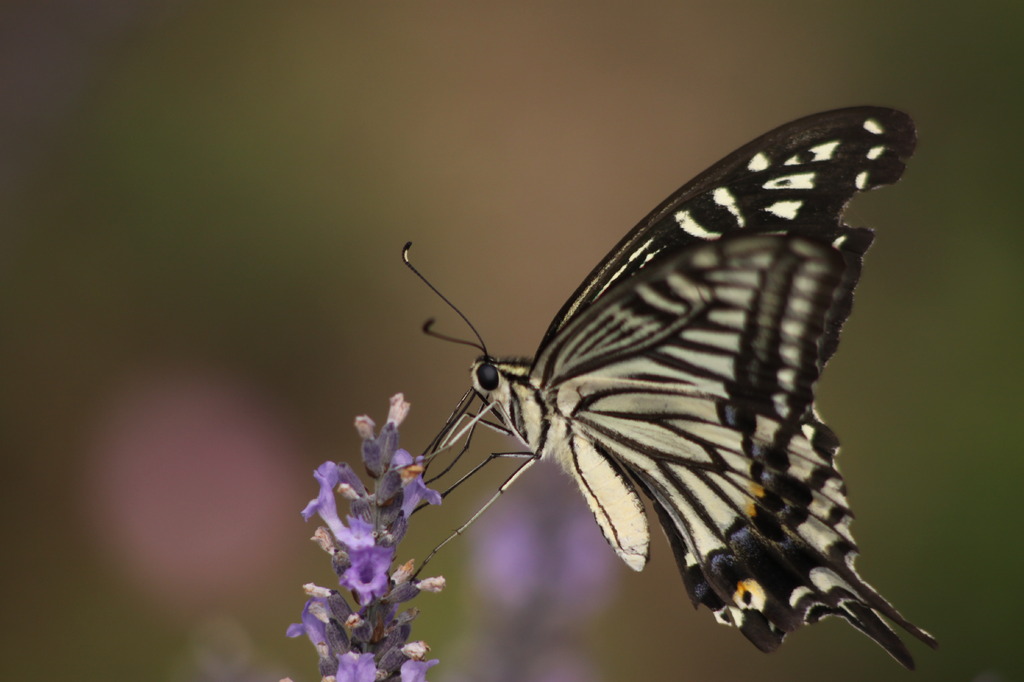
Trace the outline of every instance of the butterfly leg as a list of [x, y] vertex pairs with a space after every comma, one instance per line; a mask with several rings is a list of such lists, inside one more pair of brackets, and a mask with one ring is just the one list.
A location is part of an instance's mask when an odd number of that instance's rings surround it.
[[[517, 459], [532, 458], [537, 457], [532, 452], [498, 452], [492, 453], [484, 460], [475, 466], [440, 494], [442, 499], [446, 498], [450, 494], [459, 486], [481, 470], [489, 463], [498, 459], [505, 458], [513, 458]], [[429, 484], [445, 474], [456, 462], [452, 462], [442, 473], [425, 482]], [[429, 505], [425, 503], [413, 510], [412, 514]], [[461, 457], [468, 447], [468, 442], [457, 457]]]
[[[451, 462], [439, 473], [426, 481], [427, 485], [446, 475], [457, 463], [469, 448], [477, 425], [483, 425], [505, 436], [511, 436], [512, 432], [501, 424], [487, 421], [482, 419], [491, 406], [487, 406], [471, 417], [467, 414], [461, 414], [449, 431], [454, 433], [453, 436], [444, 438], [441, 447], [432, 451], [428, 449], [429, 454], [428, 465], [438, 454], [451, 447], [465, 436], [465, 442]], [[464, 427], [460, 426], [465, 419], [470, 419], [470, 424]]]
[[[488, 421], [484, 418], [494, 405], [487, 405], [473, 415], [463, 414], [456, 421], [449, 436], [443, 439], [441, 445], [435, 450], [431, 451], [431, 457], [451, 447], [469, 433], [470, 434], [474, 431], [477, 425], [483, 425], [505, 436], [510, 436], [514, 435], [512, 431], [500, 423]], [[462, 425], [465, 420], [471, 421], [466, 426]]]
[[458, 425], [466, 414], [475, 397], [472, 387], [464, 393], [449, 416], [446, 420], [443, 427], [435, 436], [422, 454], [425, 456], [429, 453], [433, 454], [442, 449], [441, 444]]
[[419, 574], [429, 561], [447, 544], [462, 534], [523, 474], [540, 459], [533, 453], [492, 453], [489, 457], [464, 476], [441, 496], [447, 495], [458, 485], [464, 481], [488, 463], [500, 458], [525, 458], [524, 462], [510, 475], [494, 494], [472, 517], [440, 543], [429, 553], [420, 565], [414, 576]]
[[[444, 477], [460, 460], [463, 455], [467, 452], [471, 445], [473, 436], [475, 432], [475, 426], [479, 420], [473, 422], [472, 428], [470, 428], [463, 444], [459, 451], [452, 460], [444, 468], [441, 472], [431, 477], [425, 481], [428, 485]], [[435, 457], [446, 449], [452, 446], [447, 445], [439, 449], [432, 451], [429, 458], [427, 466], [432, 463]], [[455, 427], [457, 429], [461, 422], [469, 416], [464, 414], [459, 419]]]
[[[470, 470], [449, 487], [440, 494], [443, 500], [459, 486], [481, 470], [488, 464], [499, 459], [505, 458], [522, 459], [535, 459], [537, 456], [530, 452], [500, 452], [496, 453], [491, 453], [486, 459], [479, 463]], [[508, 485], [508, 481], [503, 485]]]

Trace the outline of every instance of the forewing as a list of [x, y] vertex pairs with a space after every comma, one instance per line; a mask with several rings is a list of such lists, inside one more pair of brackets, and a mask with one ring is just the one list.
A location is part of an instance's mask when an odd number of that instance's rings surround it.
[[861, 258], [873, 239], [870, 229], [850, 227], [842, 222], [842, 210], [855, 193], [895, 182], [900, 177], [917, 141], [912, 120], [903, 112], [877, 107], [856, 107], [815, 114], [784, 125], [743, 146], [682, 187], [648, 215], [599, 263], [557, 314], [541, 342], [539, 354], [574, 317], [620, 282], [682, 247], [716, 240], [735, 231], [798, 234], [837, 246], [845, 261], [844, 280], [826, 323], [821, 355], [822, 365], [835, 351], [841, 326], [850, 313], [853, 289], [860, 274]]
[[[805, 413], [813, 400], [813, 384], [819, 373], [822, 329], [842, 278], [844, 262], [834, 248], [798, 237], [736, 234], [715, 242], [677, 251], [609, 291], [607, 295], [579, 314], [536, 358], [532, 371], [539, 384], [571, 393], [580, 380], [593, 392], [606, 384], [619, 388], [635, 386], [647, 396], [679, 392], [716, 398], [732, 413], [758, 413], [785, 419]], [[584, 395], [576, 410], [589, 409]]]

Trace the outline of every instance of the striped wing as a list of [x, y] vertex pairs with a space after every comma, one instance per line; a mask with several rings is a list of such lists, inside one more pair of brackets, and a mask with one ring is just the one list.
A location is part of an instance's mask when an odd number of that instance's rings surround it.
[[617, 284], [682, 247], [697, 245], [737, 231], [804, 235], [838, 247], [846, 262], [844, 290], [833, 305], [823, 340], [822, 364], [835, 352], [841, 326], [851, 311], [853, 286], [859, 277], [862, 257], [874, 237], [869, 229], [846, 226], [840, 215], [854, 194], [898, 181], [915, 146], [916, 136], [912, 119], [902, 112], [880, 107], [855, 107], [816, 114], [782, 125], [740, 148], [676, 191], [635, 226], [593, 270], [555, 316], [539, 347], [544, 348], [575, 316]]
[[[886, 616], [929, 644], [932, 638], [908, 622], [857, 574], [852, 564], [856, 553], [842, 478], [833, 463], [839, 442], [814, 414], [813, 389], [823, 363], [824, 340], [832, 311], [846, 292], [845, 259], [834, 247], [801, 237], [742, 234], [674, 252], [615, 287], [581, 312], [542, 350], [533, 367], [534, 381], [548, 388], [549, 400], [568, 415], [570, 453], [595, 452], [626, 473], [652, 498], [694, 604], [709, 606], [719, 621], [736, 626], [761, 650], [774, 650], [789, 631], [827, 615], [842, 615], [909, 667], [913, 664], [905, 645], [879, 616]], [[623, 554], [618, 538], [637, 525], [629, 506], [595, 495], [590, 481], [578, 479], [610, 542]]]

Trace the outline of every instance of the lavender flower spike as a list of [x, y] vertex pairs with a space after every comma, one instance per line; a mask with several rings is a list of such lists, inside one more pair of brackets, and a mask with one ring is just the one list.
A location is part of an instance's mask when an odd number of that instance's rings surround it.
[[[425, 591], [438, 592], [445, 586], [443, 576], [410, 581], [415, 569], [411, 560], [391, 572], [397, 546], [408, 530], [408, 517], [420, 503], [441, 504], [440, 494], [424, 485], [422, 459], [398, 448], [398, 427], [409, 413], [409, 405], [400, 393], [392, 398], [387, 421], [377, 435], [373, 420], [364, 416], [356, 419], [356, 430], [362, 440], [361, 452], [364, 467], [375, 483], [371, 493], [347, 463], [324, 462], [314, 473], [320, 492], [301, 512], [306, 520], [318, 514], [327, 527], [318, 528], [312, 539], [329, 554], [340, 590], [307, 585], [310, 598], [303, 609], [302, 622], [287, 627], [288, 637], [308, 636], [318, 651], [320, 676], [340, 682], [426, 682], [426, 671], [439, 661], [422, 661], [428, 648], [421, 642], [408, 643], [417, 609], [398, 610], [400, 605]], [[343, 521], [338, 511], [336, 493], [349, 502], [350, 512]]]

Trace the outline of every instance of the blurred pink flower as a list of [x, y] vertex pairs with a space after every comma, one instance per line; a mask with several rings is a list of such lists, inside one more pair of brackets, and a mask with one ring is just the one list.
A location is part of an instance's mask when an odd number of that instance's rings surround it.
[[141, 377], [116, 394], [100, 415], [84, 501], [94, 520], [96, 535], [114, 564], [142, 590], [172, 609], [216, 608], [269, 580], [294, 542], [288, 520], [301, 489], [294, 463], [301, 459], [297, 445], [287, 432], [283, 415], [266, 404], [256, 393], [224, 377], [191, 373], [160, 373]]

